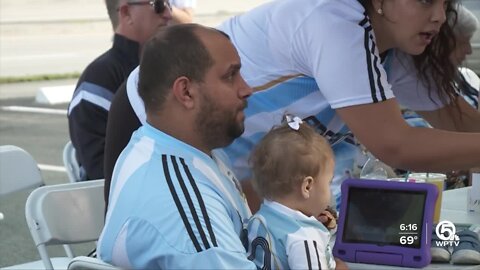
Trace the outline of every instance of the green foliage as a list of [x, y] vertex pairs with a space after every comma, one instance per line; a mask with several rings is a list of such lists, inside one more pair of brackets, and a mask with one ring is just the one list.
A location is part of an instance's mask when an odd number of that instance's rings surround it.
[[74, 73], [54, 74], [48, 74], [30, 75], [18, 77], [0, 77], [0, 84], [16, 83], [23, 82], [44, 81], [52, 80], [67, 79], [74, 79], [79, 78], [80, 74], [79, 72], [72, 72]]

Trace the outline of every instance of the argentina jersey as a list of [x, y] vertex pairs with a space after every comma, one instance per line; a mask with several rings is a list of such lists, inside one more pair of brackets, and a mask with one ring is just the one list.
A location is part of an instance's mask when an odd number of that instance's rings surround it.
[[144, 269], [241, 268], [252, 268], [253, 264], [245, 256], [246, 234], [243, 223], [250, 217], [249, 209], [239, 191], [234, 179], [220, 156], [210, 156], [191, 146], [168, 135], [146, 123], [134, 133], [131, 140], [118, 159], [113, 175], [106, 222], [98, 243], [98, 254], [102, 260], [124, 268]]
[[260, 210], [250, 219], [248, 226], [249, 252], [248, 250], [249, 259], [255, 262], [258, 269], [335, 269], [335, 263], [330, 245], [330, 233], [320, 222], [313, 217], [308, 217], [298, 211], [293, 210], [276, 202], [265, 200], [261, 206]]

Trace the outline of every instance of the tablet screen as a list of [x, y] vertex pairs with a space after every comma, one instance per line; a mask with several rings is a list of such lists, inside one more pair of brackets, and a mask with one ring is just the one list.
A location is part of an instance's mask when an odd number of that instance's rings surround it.
[[427, 193], [426, 191], [417, 191], [395, 190], [380, 189], [357, 187], [350, 187], [348, 197], [345, 219], [345, 227], [343, 231], [343, 241], [347, 243], [365, 243], [376, 244], [380, 246], [387, 245], [391, 245], [414, 248], [420, 248], [422, 226]]

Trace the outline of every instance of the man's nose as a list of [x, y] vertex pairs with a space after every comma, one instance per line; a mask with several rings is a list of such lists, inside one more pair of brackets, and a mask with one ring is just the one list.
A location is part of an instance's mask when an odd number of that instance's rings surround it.
[[253, 89], [247, 84], [243, 78], [244, 77], [241, 77], [240, 82], [239, 89], [238, 94], [239, 92], [239, 97], [243, 99], [246, 98], [247, 98], [252, 95], [253, 91]]

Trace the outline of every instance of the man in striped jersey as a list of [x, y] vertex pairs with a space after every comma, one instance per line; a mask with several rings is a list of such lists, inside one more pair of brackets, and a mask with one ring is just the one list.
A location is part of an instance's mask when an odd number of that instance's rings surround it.
[[252, 90], [246, 84], [240, 74], [240, 57], [226, 35], [217, 30], [193, 24], [171, 26], [159, 31], [145, 46], [140, 66], [139, 93], [145, 105], [148, 121], [134, 133], [129, 143], [118, 159], [113, 174], [105, 226], [98, 242], [98, 254], [102, 260], [123, 268], [146, 269], [255, 269], [255, 265], [247, 259], [245, 247], [246, 237], [244, 225], [251, 214], [236, 179], [224, 162], [224, 157], [215, 154], [212, 150], [229, 144], [243, 132], [244, 110]]

